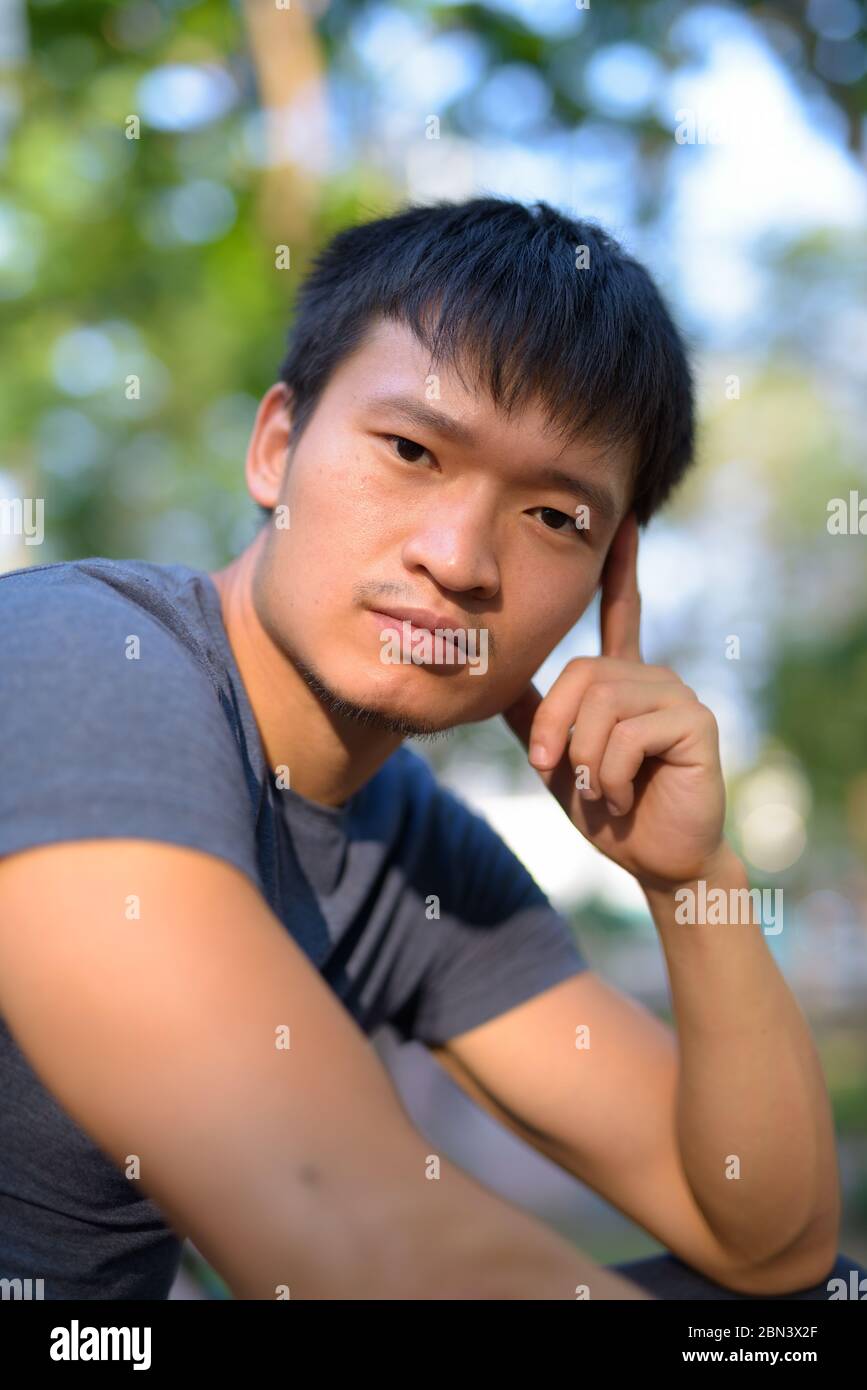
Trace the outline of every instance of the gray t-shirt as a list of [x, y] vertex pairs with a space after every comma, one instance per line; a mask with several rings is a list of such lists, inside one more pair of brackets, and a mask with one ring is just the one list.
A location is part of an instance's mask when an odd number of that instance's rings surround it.
[[[0, 784], [0, 856], [52, 842], [99, 837], [148, 838], [202, 849], [243, 870], [366, 1034], [388, 1024], [404, 1039], [441, 1044], [588, 966], [564, 919], [489, 824], [437, 781], [426, 759], [402, 745], [342, 807], [325, 807], [282, 787], [267, 765], [254, 716], [223, 625], [219, 595], [208, 574], [183, 565], [92, 558], [19, 570], [0, 576], [0, 715], [3, 732], [3, 772]], [[46, 1299], [165, 1299], [178, 1268], [182, 1245], [156, 1205], [83, 1132], [41, 1083], [0, 1018], [0, 1278], [43, 1278]], [[439, 897], [439, 919], [430, 914], [430, 894]]]

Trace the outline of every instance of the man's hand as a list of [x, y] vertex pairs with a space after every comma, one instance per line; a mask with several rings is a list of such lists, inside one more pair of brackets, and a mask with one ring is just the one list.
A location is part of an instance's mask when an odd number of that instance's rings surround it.
[[532, 682], [503, 716], [529, 752], [530, 760], [580, 832], [601, 852], [635, 876], [642, 885], [659, 888], [701, 878], [713, 879], [717, 865], [732, 853], [723, 838], [725, 798], [715, 717], [671, 669], [643, 663], [640, 654], [640, 597], [637, 585], [638, 527], [630, 512], [618, 528], [602, 573], [601, 656], [571, 660], [543, 698]]

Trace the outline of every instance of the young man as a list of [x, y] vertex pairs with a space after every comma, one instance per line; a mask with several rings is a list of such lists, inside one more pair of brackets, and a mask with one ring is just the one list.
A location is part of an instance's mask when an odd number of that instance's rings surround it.
[[[4, 1017], [0, 1151], [0, 1276], [44, 1278], [46, 1298], [165, 1298], [188, 1234], [239, 1297], [348, 1298], [642, 1298], [643, 1293], [453, 1166], [412, 1125], [367, 1035], [385, 1021], [425, 1044], [475, 1100], [650, 1232], [691, 1269], [739, 1294], [784, 1293], [816, 1284], [835, 1264], [840, 1201], [828, 1097], [809, 1031], [757, 925], [680, 925], [675, 916], [680, 889], [745, 888], [745, 870], [723, 837], [724, 795], [714, 717], [672, 671], [640, 660], [636, 530], [663, 502], [692, 458], [692, 387], [682, 343], [648, 274], [598, 227], [503, 199], [414, 208], [339, 235], [303, 285], [284, 371], [260, 403], [246, 461], [247, 488], [270, 519], [234, 563], [212, 575], [181, 566], [94, 558], [11, 573], [0, 581], [5, 749], [0, 842], [0, 1007]], [[493, 829], [437, 783], [425, 760], [400, 744], [502, 713], [576, 829], [643, 886], [669, 970], [677, 1034], [588, 968], [564, 921]], [[602, 656], [570, 662], [543, 701], [531, 682], [542, 661], [573, 626], [602, 584]]]

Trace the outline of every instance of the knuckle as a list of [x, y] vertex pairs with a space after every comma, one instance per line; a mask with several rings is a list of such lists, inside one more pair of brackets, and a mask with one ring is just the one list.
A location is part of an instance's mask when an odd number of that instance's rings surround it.
[[640, 748], [642, 739], [639, 730], [627, 721], [617, 724], [611, 737], [617, 740], [617, 744], [623, 750], [631, 751]]
[[702, 720], [710, 731], [715, 734], [719, 733], [719, 728], [717, 718], [711, 709], [704, 704], [698, 703], [698, 711]]
[[599, 680], [590, 685], [584, 696], [584, 701], [594, 708], [602, 708], [608, 706], [614, 698], [616, 687], [615, 683], [609, 680]]

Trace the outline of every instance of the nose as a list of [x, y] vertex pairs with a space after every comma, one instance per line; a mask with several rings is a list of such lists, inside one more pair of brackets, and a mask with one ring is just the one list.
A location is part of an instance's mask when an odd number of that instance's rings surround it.
[[499, 590], [499, 569], [491, 542], [492, 521], [489, 508], [483, 508], [478, 498], [476, 506], [452, 496], [450, 500], [445, 499], [427, 507], [424, 515], [414, 522], [402, 549], [403, 563], [410, 572], [423, 567], [439, 586], [451, 590], [469, 592], [480, 598], [491, 598]]

